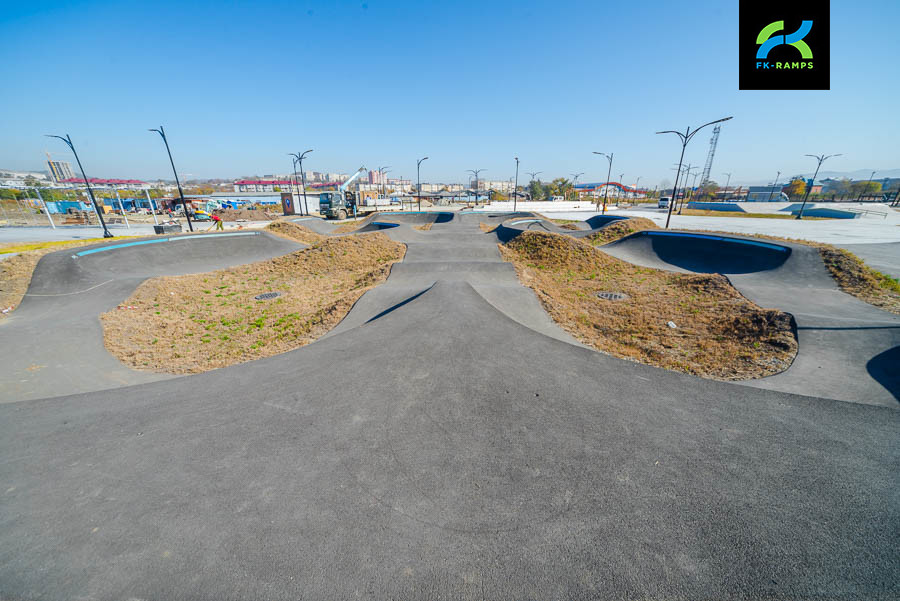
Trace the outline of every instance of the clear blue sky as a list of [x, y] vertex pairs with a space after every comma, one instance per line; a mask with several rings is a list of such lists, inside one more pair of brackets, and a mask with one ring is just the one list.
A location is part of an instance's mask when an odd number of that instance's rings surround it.
[[[61, 143], [41, 136], [45, 133], [71, 133], [90, 177], [172, 177], [160, 139], [145, 129], [165, 124], [179, 170], [194, 177], [227, 177], [288, 171], [287, 152], [314, 148], [307, 168], [351, 172], [358, 166], [393, 165], [393, 174], [415, 178], [415, 158], [427, 155], [422, 181], [464, 181], [466, 168], [486, 168], [483, 178], [512, 178], [515, 154], [521, 158], [521, 171], [543, 171], [542, 179], [584, 171], [581, 181], [605, 180], [606, 163], [590, 151], [615, 152], [614, 176], [651, 185], [672, 177], [679, 148], [675, 136], [654, 136], [658, 129], [681, 129], [727, 115], [736, 117], [723, 128], [713, 176], [722, 183], [727, 170], [740, 182], [811, 170], [806, 153], [845, 153], [827, 165], [835, 171], [900, 168], [900, 81], [898, 77], [900, 4], [895, 0], [832, 0], [832, 91], [779, 92], [738, 90], [737, 0], [537, 2], [306, 1], [282, 2], [6, 2], [0, 21], [3, 93], [0, 104], [4, 121], [0, 168], [44, 169], [44, 149], [61, 158], [70, 156]], [[709, 139], [704, 131], [691, 143], [686, 160], [703, 164]]]

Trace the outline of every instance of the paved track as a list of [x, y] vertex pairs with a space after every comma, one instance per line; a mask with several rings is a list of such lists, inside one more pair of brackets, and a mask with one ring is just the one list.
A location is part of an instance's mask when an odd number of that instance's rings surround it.
[[[149, 238], [152, 244], [130, 239], [65, 250], [43, 256], [36, 269], [24, 301], [0, 326], [0, 340], [5, 348], [15, 348], [15, 352], [5, 355], [0, 365], [0, 402], [10, 402], [91, 391], [159, 380], [171, 376], [132, 370], [107, 353], [103, 345], [99, 315], [115, 307], [129, 296], [140, 283], [149, 277], [205, 272], [237, 264], [257, 261], [285, 254], [302, 246], [267, 233], [245, 232], [239, 233], [174, 236], [167, 242], [156, 242], [161, 238]], [[100, 253], [93, 250], [123, 245]]]
[[509, 267], [499, 261], [492, 236], [480, 233], [477, 216], [464, 215], [422, 233], [406, 224], [383, 231], [410, 244], [407, 256], [384, 285], [367, 293], [333, 334], [296, 351], [208, 373], [101, 392], [0, 406], [0, 598], [53, 599], [497, 599], [895, 599], [900, 596], [900, 493], [898, 487], [900, 411], [710, 381], [623, 361], [575, 345], [527, 307], [511, 318], [505, 294], [520, 294], [519, 303], [537, 303], [530, 291], [516, 293]]
[[726, 275], [742, 294], [760, 306], [780, 309], [793, 315], [797, 323], [799, 352], [791, 367], [781, 374], [746, 383], [748, 385], [854, 402], [878, 404], [896, 408], [900, 399], [900, 370], [896, 361], [900, 347], [900, 316], [885, 312], [840, 291], [822, 263], [818, 251], [808, 246], [790, 243], [764, 244], [737, 236], [712, 236], [694, 233], [642, 232], [602, 247], [603, 251], [636, 264], [686, 272], [717, 272]]

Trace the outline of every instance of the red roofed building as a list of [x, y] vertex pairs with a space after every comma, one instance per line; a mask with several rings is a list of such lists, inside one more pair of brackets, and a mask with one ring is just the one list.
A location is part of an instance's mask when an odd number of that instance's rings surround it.
[[[299, 180], [292, 186], [291, 180], [255, 180], [243, 179], [233, 182], [234, 192], [242, 193], [255, 192], [276, 192], [280, 191], [285, 192], [302, 189], [302, 186]], [[328, 187], [337, 187], [341, 185], [341, 182], [330, 182], [310, 183], [308, 180], [305, 188], [310, 189]]]
[[[151, 187], [149, 183], [139, 180], [133, 179], [114, 179], [88, 178], [89, 183], [93, 186], [101, 188], [106, 187], [120, 189], [128, 189], [132, 190], [141, 189], [148, 189]], [[81, 178], [69, 178], [58, 182], [65, 184], [84, 185], [85, 181]]]

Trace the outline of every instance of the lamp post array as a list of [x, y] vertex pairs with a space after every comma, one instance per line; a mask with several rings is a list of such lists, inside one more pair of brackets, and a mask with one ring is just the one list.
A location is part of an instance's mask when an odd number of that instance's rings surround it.
[[769, 202], [771, 202], [775, 187], [777, 187], [781, 172], [777, 171], [776, 177], [771, 188], [770, 189], [770, 193], [768, 199]]
[[[307, 196], [305, 184], [305, 173], [303, 169], [303, 159], [314, 150], [310, 149], [300, 153], [289, 153], [294, 159], [294, 163], [300, 167], [303, 196], [304, 203], [301, 207], [301, 215], [303, 215], [305, 210], [305, 215], [310, 215], [308, 207]], [[296, 166], [294, 170], [295, 179], [296, 181]]]
[[[693, 130], [688, 126], [684, 133], [672, 130], [667, 130], [656, 132], [658, 134], [670, 133], [675, 134], [680, 138], [682, 146], [679, 162], [679, 174], [684, 155], [685, 149], [692, 138], [702, 129], [710, 125], [726, 121], [732, 119], [732, 116], [713, 121], [700, 126]], [[668, 229], [671, 217], [673, 205], [675, 199], [673, 197], [673, 202], [669, 202], [669, 209], [667, 214], [666, 229]], [[676, 175], [676, 181], [673, 190], [673, 195], [677, 189], [677, 183], [678, 175]]]

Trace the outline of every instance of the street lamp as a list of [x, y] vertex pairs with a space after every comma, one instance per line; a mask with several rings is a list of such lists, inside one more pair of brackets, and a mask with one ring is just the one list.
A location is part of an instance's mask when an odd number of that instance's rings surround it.
[[813, 177], [808, 184], [807, 188], [801, 208], [796, 218], [798, 220], [802, 219], [803, 212], [812, 188], [813, 186], [819, 170], [824, 161], [832, 157], [842, 156], [842, 154], [827, 155], [815, 155], [809, 154], [803, 155], [817, 159], [818, 163]]
[[[656, 132], [657, 134], [670, 133], [676, 134], [681, 139], [682, 147], [681, 155], [679, 161], [679, 174], [680, 172], [680, 167], [683, 160], [685, 150], [687, 145], [695, 134], [705, 127], [713, 124], [723, 122], [734, 118], [730, 116], [725, 118], [724, 118], [707, 123], [693, 130], [693, 132], [689, 125], [684, 133], [671, 130], [667, 130]], [[669, 209], [667, 214], [666, 229], [668, 228], [674, 202], [669, 204]], [[673, 190], [677, 190], [677, 183], [678, 175], [676, 175], [676, 181]]]
[[46, 137], [52, 137], [60, 139], [68, 145], [75, 157], [91, 199], [92, 202], [104, 232], [103, 235], [104, 238], [110, 238], [114, 236], [109, 231], [106, 225], [89, 182], [79, 158], [69, 135], [67, 133], [65, 137], [54, 135], [46, 135]]
[[621, 173], [618, 179], [619, 186], [618, 188], [619, 192], [617, 195], [617, 208], [619, 205], [619, 198], [620, 194], [623, 195], [625, 194], [624, 188], [622, 183], [624, 178], [624, 173]]
[[728, 187], [730, 183], [730, 179], [732, 175], [732, 173], [728, 172], [723, 172], [727, 177], [726, 185], [723, 194], [723, 202], [727, 201], [728, 193]]
[[774, 181], [772, 186], [770, 189], [770, 194], [767, 202], [771, 202], [775, 187], [777, 187], [781, 172], [779, 170], [776, 175], [775, 181]]
[[475, 179], [474, 196], [475, 200], [475, 204], [477, 207], [478, 187], [478, 174], [487, 169], [481, 168], [483, 169], [468, 170], [466, 171], [473, 174]]
[[421, 198], [420, 193], [421, 195], [420, 176], [420, 167], [421, 163], [429, 158], [427, 156], [417, 160], [417, 198], [418, 210], [421, 211]]
[[[308, 153], [312, 152], [314, 150], [310, 149], [301, 153], [288, 153], [294, 157], [296, 162], [300, 167], [303, 190], [304, 205], [307, 217], [310, 215], [308, 208], [307, 195], [305, 185], [305, 174], [303, 169], [302, 162]], [[301, 209], [301, 214], [303, 214], [303, 209]], [[296, 177], [296, 170], [295, 172], [295, 179]]]
[[608, 198], [609, 183], [609, 179], [611, 175], [611, 169], [614, 156], [614, 153], [607, 154], [593, 150], [593, 154], [599, 155], [603, 156], [608, 159], [609, 163], [608, 175], [604, 191], [603, 209], [602, 212], [605, 215]]
[[[869, 185], [873, 183], [873, 179], [876, 172], [877, 171], [873, 170], [867, 183], [864, 189], [868, 189]], [[863, 194], [863, 188], [860, 188], [860, 193], [858, 197], [858, 202], [860, 202]]]
[[635, 183], [634, 188], [634, 196], [632, 204], [632, 208], [636, 203], [634, 202], [638, 197], [638, 185], [641, 178], [641, 176], [638, 176]]
[[517, 183], [519, 167], [519, 163], [520, 161], [518, 157], [514, 157], [516, 162], [515, 182], [513, 190], [514, 208], [515, 213], [517, 209], [517, 198], [518, 194], [517, 189]]
[[[293, 173], [291, 183], [291, 201], [293, 204], [293, 198], [297, 184], [297, 157], [292, 153], [286, 153], [292, 157], [292, 169]], [[301, 215], [303, 215], [302, 204], [300, 207], [301, 211]]]
[[577, 180], [580, 176], [584, 174], [584, 172], [579, 172], [581, 173], [570, 173], [570, 174], [573, 178], [573, 192], [575, 196], [575, 200], [577, 201], [578, 199], [577, 184]]
[[165, 144], [176, 181], [176, 184], [178, 188], [180, 199], [186, 216], [190, 231], [194, 232], [192, 225], [188, 209], [184, 197], [182, 188], [178, 176], [167, 140], [167, 138], [162, 125], [157, 129], [152, 128], [147, 131], [154, 131], [160, 134]]
[[[382, 186], [382, 195], [386, 194], [385, 193], [385, 189], [384, 185], [385, 175], [388, 171], [390, 166], [382, 166], [377, 169], [377, 171], [380, 175], [381, 182]], [[402, 200], [401, 202], [401, 211], [402, 209]], [[376, 209], [377, 207], [377, 200], [376, 202]], [[376, 190], [377, 193], [377, 187]]]

